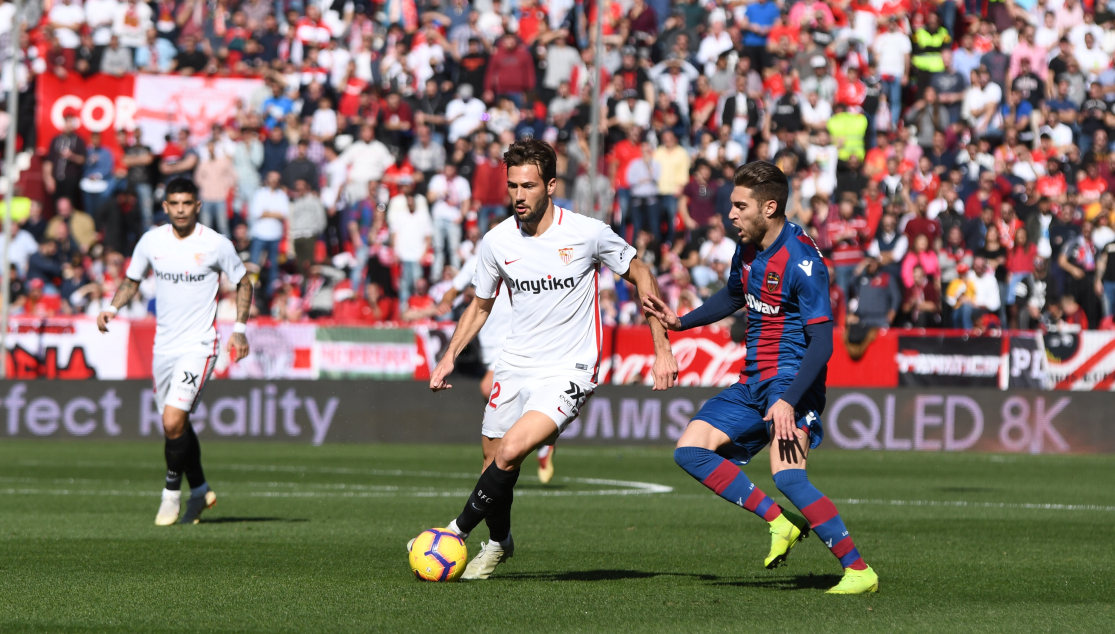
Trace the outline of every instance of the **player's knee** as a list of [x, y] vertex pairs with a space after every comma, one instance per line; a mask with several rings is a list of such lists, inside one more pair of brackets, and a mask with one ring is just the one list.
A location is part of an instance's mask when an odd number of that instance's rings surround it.
[[677, 448], [674, 453], [675, 462], [683, 469], [692, 474], [699, 470], [701, 466], [714, 456], [714, 452], [700, 447], [685, 446]]
[[504, 469], [510, 466], [515, 466], [521, 463], [531, 449], [524, 444], [513, 440], [509, 442], [506, 437], [500, 446], [496, 456], [496, 463], [499, 468]]
[[789, 496], [800, 486], [809, 484], [808, 476], [804, 469], [784, 469], [773, 474], [773, 478], [778, 489], [784, 494]]

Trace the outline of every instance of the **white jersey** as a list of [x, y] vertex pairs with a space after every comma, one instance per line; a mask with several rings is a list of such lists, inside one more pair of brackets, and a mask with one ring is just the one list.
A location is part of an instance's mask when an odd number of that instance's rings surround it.
[[636, 251], [600, 221], [555, 206], [553, 224], [540, 236], [532, 237], [522, 232], [514, 215], [501, 223], [486, 235], [480, 247], [475, 279], [476, 295], [484, 299], [494, 298], [503, 286], [508, 290], [512, 308], [512, 321], [498, 365], [522, 370], [545, 370], [554, 375], [581, 375], [596, 383], [602, 352], [602, 330], [598, 302], [598, 272], [601, 264], [621, 274], [627, 271]]
[[214, 325], [216, 316], [220, 274], [224, 272], [233, 284], [237, 284], [245, 274], [245, 269], [230, 241], [218, 232], [199, 224], [191, 235], [179, 240], [169, 224], [151, 230], [144, 234], [136, 246], [126, 273], [129, 279], [140, 281], [153, 269], [156, 280], [156, 304], [157, 324], [154, 348], [155, 354], [197, 351], [216, 352], [218, 337]]
[[[481, 347], [485, 365], [491, 365], [499, 354], [511, 325], [511, 305], [508, 293], [501, 288], [497, 295], [491, 312], [478, 336]], [[452, 286], [460, 293], [475, 282], [475, 272], [478, 256], [475, 255], [464, 262], [459, 272], [452, 282]]]

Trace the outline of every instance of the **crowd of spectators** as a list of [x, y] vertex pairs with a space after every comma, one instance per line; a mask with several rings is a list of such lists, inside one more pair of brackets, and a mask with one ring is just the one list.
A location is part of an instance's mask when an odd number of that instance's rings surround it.
[[[690, 310], [725, 284], [735, 245], [729, 199], [735, 167], [750, 160], [772, 160], [791, 178], [788, 218], [806, 229], [829, 262], [834, 312], [856, 342], [873, 328], [1109, 328], [1115, 303], [1115, 229], [1115, 163], [1110, 132], [1115, 126], [1115, 4], [1093, 0], [611, 0], [601, 16], [592, 0], [53, 0], [24, 10], [30, 29], [14, 32], [12, 3], [0, 2], [0, 40], [19, 37], [18, 88], [32, 107], [37, 75], [147, 72], [260, 77], [261, 89], [202, 137], [179, 130], [156, 155], [136, 130], [115, 130], [115, 145], [81, 131], [72, 111], [42, 161], [50, 214], [35, 200], [9, 238], [16, 305], [23, 312], [95, 313], [111, 294], [138, 236], [163, 219], [158, 204], [162, 185], [175, 176], [192, 176], [201, 188], [203, 223], [231, 237], [258, 282], [256, 311], [283, 320], [321, 318], [368, 323], [453, 318], [462, 308], [438, 303], [489, 227], [509, 216], [501, 153], [514, 139], [539, 138], [553, 145], [558, 157], [556, 204], [610, 223], [659, 274], [663, 293], [679, 312]], [[636, 323], [643, 319], [623, 281], [605, 275], [600, 308], [610, 323]], [[601, 160], [592, 166], [588, 147], [594, 83], [600, 87]], [[602, 21], [604, 57], [595, 60], [593, 24]], [[31, 146], [35, 126], [19, 123], [22, 144]], [[137, 300], [131, 314], [141, 316], [154, 307]]]

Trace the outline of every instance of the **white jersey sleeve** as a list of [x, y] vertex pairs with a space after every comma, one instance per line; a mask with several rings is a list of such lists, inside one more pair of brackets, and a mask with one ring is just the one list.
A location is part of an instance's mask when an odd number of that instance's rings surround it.
[[151, 232], [146, 232], [137, 243], [133, 251], [129, 265], [125, 273], [126, 278], [136, 281], [142, 281], [147, 275], [150, 268], [150, 261], [147, 252], [147, 248], [150, 243]]
[[490, 299], [496, 296], [501, 279], [496, 257], [493, 251], [489, 240], [484, 240], [481, 244], [477, 258], [476, 268], [474, 280], [476, 296], [482, 299]]
[[459, 293], [463, 292], [469, 285], [473, 284], [475, 275], [476, 266], [479, 256], [475, 255], [465, 261], [461, 268], [452, 281], [452, 287]]
[[236, 251], [234, 246], [227, 238], [219, 241], [219, 245], [217, 251], [217, 256], [216, 267], [226, 275], [232, 284], [238, 284], [247, 272], [244, 265]]
[[600, 229], [596, 237], [596, 245], [594, 259], [603, 264], [612, 271], [621, 275], [625, 274], [629, 269], [631, 260], [635, 257], [635, 249], [613, 231], [610, 226], [604, 223], [600, 223]]

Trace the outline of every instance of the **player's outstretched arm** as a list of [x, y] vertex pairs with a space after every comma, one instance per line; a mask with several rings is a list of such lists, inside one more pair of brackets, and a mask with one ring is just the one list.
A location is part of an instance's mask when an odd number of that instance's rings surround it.
[[135, 295], [138, 290], [139, 282], [126, 277], [116, 292], [109, 308], [101, 312], [97, 318], [97, 327], [103, 334], [108, 332], [108, 323], [116, 316], [118, 309], [127, 305]]
[[495, 297], [486, 299], [476, 297], [464, 312], [458, 324], [442, 358], [431, 373], [430, 388], [436, 392], [453, 387], [446, 380], [453, 370], [456, 358], [470, 341], [479, 333], [489, 316], [495, 301]]
[[253, 296], [253, 285], [248, 275], [243, 275], [237, 286], [237, 319], [228, 348], [230, 356], [233, 362], [238, 362], [247, 356], [251, 350], [246, 336], [246, 323], [250, 315]]
[[[646, 311], [655, 349], [655, 360], [653, 368], [654, 378], [654, 390], [663, 390], [673, 387], [678, 375], [678, 366], [672, 352], [667, 332], [667, 325], [654, 311]], [[627, 271], [621, 276], [635, 286], [644, 307], [652, 297], [662, 305], [660, 298], [661, 292], [654, 275], [642, 260], [632, 259]]]

